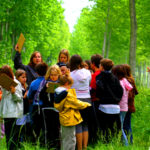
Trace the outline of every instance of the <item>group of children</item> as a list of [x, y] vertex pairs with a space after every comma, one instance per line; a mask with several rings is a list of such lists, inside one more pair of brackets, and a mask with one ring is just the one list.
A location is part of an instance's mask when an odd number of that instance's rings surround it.
[[[114, 66], [113, 60], [108, 59], [104, 59], [101, 55], [97, 54], [91, 56], [91, 60], [83, 62], [82, 58], [78, 55], [73, 55], [70, 59], [68, 50], [62, 49], [58, 57], [58, 61], [57, 65], [49, 66], [43, 62], [41, 54], [39, 52], [35, 52], [31, 55], [30, 62], [27, 66], [22, 64], [20, 52], [16, 52], [14, 63], [17, 70], [14, 77], [12, 69], [7, 65], [0, 68], [0, 74], [4, 73], [14, 80], [18, 85], [15, 87], [11, 86], [9, 91], [8, 91], [2, 87], [2, 99], [0, 102], [0, 117], [4, 119], [5, 132], [6, 138], [7, 148], [12, 150], [20, 147], [22, 141], [28, 141], [33, 143], [39, 140], [41, 145], [51, 148], [66, 150], [73, 150], [77, 147], [78, 150], [87, 149], [88, 142], [97, 142], [100, 136], [102, 141], [107, 143], [111, 141], [112, 137], [117, 136], [121, 130], [122, 136], [122, 142], [126, 145], [128, 145], [128, 140], [127, 135], [130, 135], [130, 142], [133, 143], [133, 139], [131, 125], [131, 116], [132, 112], [135, 112], [134, 101], [135, 94], [138, 94], [132, 74], [130, 66], [126, 64]], [[49, 93], [47, 90], [50, 85], [49, 83], [58, 83], [59, 85], [54, 92]]]

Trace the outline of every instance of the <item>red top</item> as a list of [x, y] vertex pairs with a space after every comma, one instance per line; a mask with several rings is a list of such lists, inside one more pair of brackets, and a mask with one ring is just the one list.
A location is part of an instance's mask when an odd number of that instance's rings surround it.
[[90, 83], [91, 93], [91, 99], [92, 101], [96, 101], [96, 76], [100, 74], [102, 72], [99, 70], [95, 72], [92, 74], [91, 85]]
[[95, 72], [92, 74], [92, 77], [90, 87], [94, 89], [96, 89], [96, 77], [99, 73], [100, 74], [101, 71], [99, 70]]

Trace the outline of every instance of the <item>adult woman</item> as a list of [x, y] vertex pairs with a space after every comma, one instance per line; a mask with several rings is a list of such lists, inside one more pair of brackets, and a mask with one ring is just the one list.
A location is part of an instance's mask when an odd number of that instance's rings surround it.
[[[91, 79], [91, 75], [90, 71], [84, 68], [83, 67], [83, 63], [82, 58], [78, 55], [73, 55], [70, 60], [70, 65], [71, 75], [72, 79], [73, 77], [74, 83], [72, 86], [72, 88], [75, 88], [77, 96], [77, 98], [81, 100], [82, 101], [87, 102], [91, 104], [91, 99], [89, 90], [89, 86]], [[83, 122], [76, 126], [76, 130], [77, 146], [78, 150], [82, 150], [82, 146], [85, 150], [87, 148], [88, 140], [88, 118], [86, 116], [90, 117], [89, 116], [88, 114], [84, 114], [86, 113], [84, 112], [89, 113], [89, 111], [83, 110], [81, 113], [81, 114], [83, 118]]]
[[21, 53], [19, 53], [18, 48], [19, 50], [18, 45], [16, 45], [15, 50], [16, 48], [16, 52], [14, 60], [14, 65], [15, 69], [20, 69], [18, 68], [25, 70], [27, 74], [27, 82], [28, 86], [29, 86], [31, 82], [37, 78], [38, 76], [35, 71], [35, 66], [40, 63], [43, 62], [42, 57], [40, 53], [40, 52], [37, 51], [33, 52], [30, 58], [30, 63], [29, 61], [28, 65], [24, 65], [22, 62], [21, 55]]

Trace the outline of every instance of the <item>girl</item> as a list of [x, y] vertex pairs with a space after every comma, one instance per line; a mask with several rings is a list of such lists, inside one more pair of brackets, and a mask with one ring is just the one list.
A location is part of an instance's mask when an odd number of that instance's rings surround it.
[[124, 69], [123, 66], [124, 65], [118, 65], [114, 67], [113, 67], [112, 71], [115, 76], [120, 80], [120, 83], [123, 89], [123, 95], [121, 100], [119, 104], [120, 106], [120, 115], [121, 127], [123, 138], [123, 140], [126, 146], [128, 145], [128, 142], [127, 137], [124, 131], [123, 126], [125, 117], [128, 110], [128, 94], [130, 90], [132, 90], [133, 87], [132, 86], [128, 81], [126, 78], [126, 74]]
[[59, 64], [61, 65], [59, 66], [62, 74], [63, 75], [70, 73], [70, 71], [67, 65], [68, 64], [61, 63], [63, 64]]
[[[70, 60], [70, 65], [71, 77], [73, 78], [74, 82], [72, 86], [72, 88], [75, 88], [77, 96], [78, 99], [84, 102], [87, 102], [91, 104], [91, 100], [89, 88], [90, 83], [91, 79], [91, 75], [90, 71], [84, 68], [83, 67], [83, 63], [82, 58], [78, 55], [73, 55]], [[76, 126], [76, 130], [77, 146], [78, 150], [82, 150], [82, 148], [86, 149], [87, 148], [88, 140], [88, 120], [87, 115], [89, 118], [90, 114], [86, 114], [90, 112], [89, 111], [83, 110], [81, 116], [82, 114], [83, 120], [83, 122]]]
[[27, 82], [26, 72], [24, 70], [20, 69], [18, 69], [15, 74], [17, 80], [21, 83], [23, 96], [24, 100], [23, 98], [24, 108], [24, 114], [28, 113], [28, 106], [29, 106], [27, 98], [27, 87], [26, 80]]
[[6, 65], [1, 68], [0, 74], [3, 73], [10, 77], [13, 80], [17, 83], [17, 85], [16, 87], [12, 86], [10, 87], [10, 91], [5, 90], [7, 89], [2, 88], [2, 94], [3, 92], [2, 99], [0, 102], [0, 117], [4, 118], [4, 122], [5, 130], [6, 139], [7, 149], [10, 150], [16, 150], [18, 145], [18, 136], [19, 131], [17, 130], [21, 129], [17, 127], [16, 124], [16, 118], [18, 118], [22, 117], [23, 113], [23, 98], [21, 84], [19, 81], [14, 78], [14, 75], [12, 69], [7, 65]]
[[30, 86], [31, 82], [37, 78], [38, 76], [35, 70], [35, 66], [38, 64], [43, 62], [42, 56], [41, 56], [40, 52], [37, 51], [33, 52], [30, 58], [30, 63], [29, 61], [28, 65], [26, 65], [22, 64], [21, 53], [19, 53], [18, 48], [19, 50], [18, 45], [16, 45], [15, 50], [16, 48], [16, 52], [14, 60], [14, 66], [16, 70], [20, 68], [21, 69], [25, 70], [27, 75], [27, 81], [28, 87]]
[[[29, 113], [29, 103], [27, 97], [27, 87], [26, 80], [27, 82], [26, 72], [24, 70], [20, 69], [18, 69], [15, 74], [17, 80], [20, 81], [22, 87], [23, 99], [23, 109], [24, 107], [23, 112], [24, 116], [20, 119], [17, 120], [17, 125], [21, 125], [21, 130], [23, 131], [19, 134], [21, 134], [21, 141], [27, 138], [26, 132], [25, 130], [27, 129], [27, 125], [29, 124], [26, 124], [30, 122], [29, 121], [28, 117], [29, 117], [27, 113]], [[23, 126], [24, 125], [26, 126]]]
[[89, 106], [91, 106], [89, 103], [85, 102], [81, 102], [81, 101], [77, 99], [75, 89], [70, 89], [72, 84], [73, 84], [73, 80], [67, 73], [66, 75], [62, 75], [60, 78], [60, 87], [58, 87], [55, 91], [55, 102], [54, 104], [55, 108], [59, 110], [59, 116], [61, 127], [62, 132], [61, 133], [61, 140], [62, 138], [61, 149], [64, 150], [75, 150], [76, 143], [75, 130], [75, 125], [76, 125], [82, 122], [82, 120], [81, 116], [79, 112], [79, 109], [83, 109]]
[[57, 65], [60, 66], [61, 63], [67, 64], [68, 63], [70, 58], [69, 53], [67, 49], [62, 49], [59, 54], [58, 59]]
[[54, 66], [49, 67], [45, 76], [45, 84], [40, 93], [40, 98], [43, 102], [43, 116], [45, 124], [45, 128], [46, 132], [45, 135], [46, 139], [45, 140], [48, 148], [54, 148], [59, 149], [60, 145], [60, 140], [59, 136], [60, 134], [59, 130], [60, 126], [59, 121], [59, 115], [57, 110], [55, 109], [54, 108], [54, 93], [47, 93], [46, 91], [49, 86], [50, 81], [51, 82], [53, 83], [57, 83], [59, 82], [59, 78], [61, 74], [61, 72], [58, 66], [56, 65], [52, 65]]
[[134, 98], [138, 93], [135, 83], [134, 79], [131, 73], [131, 69], [129, 65], [128, 64], [124, 64], [123, 66], [125, 70], [126, 76], [127, 79], [132, 86], [133, 88], [130, 92], [129, 90], [128, 101], [128, 111], [125, 117], [124, 124], [124, 129], [126, 133], [130, 135], [130, 143], [133, 144], [133, 138], [131, 124], [131, 114], [135, 112]]

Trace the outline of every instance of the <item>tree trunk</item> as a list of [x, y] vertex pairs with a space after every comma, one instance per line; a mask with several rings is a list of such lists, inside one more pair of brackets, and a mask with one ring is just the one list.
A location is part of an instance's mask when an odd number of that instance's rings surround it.
[[135, 0], [129, 0], [130, 14], [130, 23], [131, 27], [130, 32], [130, 45], [129, 60], [129, 64], [130, 64], [133, 76], [135, 77], [135, 73], [136, 61], [136, 41], [137, 33], [136, 35], [137, 27], [136, 15], [135, 4]]
[[111, 34], [111, 30], [110, 30], [107, 42], [107, 49], [106, 54], [106, 58], [108, 58], [109, 54], [110, 46]]
[[107, 34], [108, 30], [109, 18], [110, 5], [110, 1], [108, 1], [108, 3], [107, 16], [105, 26], [104, 38], [102, 52], [102, 56], [105, 57], [106, 44], [107, 40]]
[[107, 34], [105, 30], [104, 34], [104, 38], [102, 51], [102, 55], [104, 58], [105, 53], [106, 45]]
[[16, 39], [16, 35], [15, 31], [13, 31], [12, 36], [12, 49], [11, 53], [12, 59], [13, 61], [13, 53], [15, 50]]
[[1, 26], [0, 33], [0, 41], [4, 40], [3, 39], [3, 23], [1, 22], [0, 28]]
[[5, 27], [5, 40], [8, 41], [8, 22], [6, 22]]

